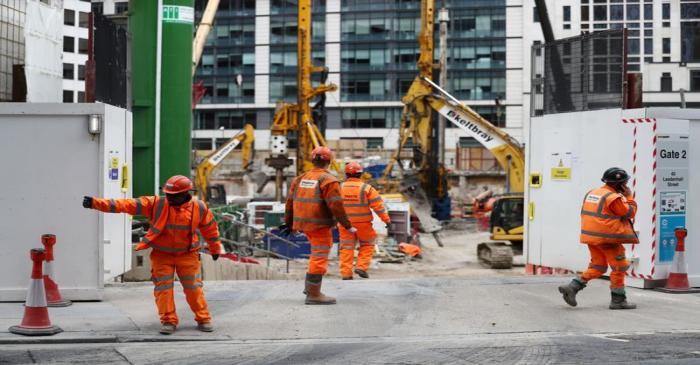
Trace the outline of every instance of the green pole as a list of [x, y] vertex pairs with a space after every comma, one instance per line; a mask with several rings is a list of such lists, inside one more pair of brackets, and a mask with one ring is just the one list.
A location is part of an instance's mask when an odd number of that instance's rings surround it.
[[[157, 76], [158, 22], [158, 0], [151, 1], [130, 1], [130, 9], [129, 28], [132, 35], [132, 69], [133, 121], [134, 126], [133, 145], [133, 180], [134, 196], [158, 194], [157, 186], [162, 186], [169, 176], [176, 175], [191, 176], [190, 161], [192, 116], [191, 107], [191, 95], [192, 85], [191, 68], [194, 13], [192, 0], [163, 0], [161, 38], [161, 50], [160, 79]], [[158, 99], [156, 92], [160, 89], [160, 118], [156, 111]], [[161, 88], [156, 87], [159, 79]]]

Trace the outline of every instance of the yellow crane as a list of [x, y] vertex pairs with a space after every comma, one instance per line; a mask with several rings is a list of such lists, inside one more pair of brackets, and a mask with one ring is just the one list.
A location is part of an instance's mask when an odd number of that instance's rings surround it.
[[244, 171], [248, 169], [252, 162], [252, 158], [254, 138], [254, 127], [250, 124], [245, 124], [244, 129], [233, 137], [223, 145], [209, 155], [197, 166], [196, 171], [195, 183], [198, 196], [200, 200], [206, 201], [208, 197], [209, 178], [211, 174], [230, 153], [240, 144], [242, 144], [242, 166]]
[[419, 72], [402, 101], [404, 105], [401, 122], [399, 147], [393, 161], [389, 164], [384, 172], [382, 180], [387, 182], [395, 161], [399, 162], [402, 149], [410, 139], [420, 152], [416, 167], [420, 182], [426, 191], [433, 192], [428, 196], [439, 197], [446, 195], [446, 176], [444, 166], [438, 166], [430, 159], [442, 146], [434, 146], [432, 112], [436, 111], [476, 140], [493, 154], [506, 173], [506, 188], [509, 193], [498, 198], [493, 208], [490, 225], [491, 239], [501, 242], [488, 242], [480, 244], [478, 248], [479, 259], [495, 268], [506, 268], [512, 265], [513, 250], [522, 250], [524, 205], [522, 193], [524, 189], [524, 152], [519, 142], [501, 129], [495, 126], [469, 107], [458, 100], [432, 81], [433, 58], [434, 0], [421, 0], [421, 31], [418, 38], [420, 54], [417, 64]]

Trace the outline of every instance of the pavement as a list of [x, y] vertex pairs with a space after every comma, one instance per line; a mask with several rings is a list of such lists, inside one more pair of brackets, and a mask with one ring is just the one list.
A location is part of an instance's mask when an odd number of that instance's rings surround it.
[[700, 294], [668, 294], [638, 289], [628, 289], [629, 298], [640, 306], [637, 310], [613, 311], [607, 309], [609, 294], [606, 281], [595, 281], [579, 295], [579, 307], [573, 308], [565, 305], [555, 287], [568, 281], [569, 277], [520, 276], [483, 278], [421, 278], [382, 280], [324, 281], [324, 292], [339, 299], [335, 306], [304, 306], [301, 281], [254, 281], [206, 282], [205, 289], [216, 329], [213, 333], [198, 332], [180, 289], [176, 287], [176, 300], [181, 323], [175, 335], [165, 337], [157, 333], [159, 326], [150, 284], [125, 284], [106, 287], [106, 301], [77, 303], [70, 307], [50, 309], [51, 321], [66, 331], [52, 337], [26, 337], [10, 334], [6, 328], [20, 323], [23, 311], [22, 303], [0, 303], [0, 363], [188, 363], [199, 362], [247, 364], [265, 363], [296, 364], [362, 363], [437, 364], [448, 363], [483, 364], [603, 363], [700, 364]]

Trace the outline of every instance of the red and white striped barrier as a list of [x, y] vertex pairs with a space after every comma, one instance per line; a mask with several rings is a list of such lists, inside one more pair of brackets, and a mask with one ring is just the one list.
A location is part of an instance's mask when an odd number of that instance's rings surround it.
[[[652, 250], [650, 275], [636, 273], [633, 267], [626, 275], [639, 279], [654, 280], [656, 252], [657, 243], [656, 236], [657, 225], [656, 212], [656, 203], [657, 191], [656, 187], [657, 175], [657, 165], [656, 161], [657, 153], [657, 138], [656, 133], [657, 127], [656, 118], [623, 118], [622, 123], [634, 125], [633, 136], [633, 155], [632, 188], [634, 196], [636, 199], [637, 171], [637, 155], [638, 135], [637, 137], [638, 124], [652, 124], [653, 137], [652, 144], [653, 144], [652, 155], [653, 160], [652, 171], [652, 231], [651, 246]], [[632, 245], [632, 252], [635, 252], [635, 245]]]
[[56, 243], [56, 236], [52, 234], [45, 234], [41, 236], [41, 241], [44, 246], [46, 255], [45, 255], [43, 280], [46, 291], [46, 295], [49, 307], [61, 307], [70, 306], [72, 302], [63, 298], [60, 292], [58, 285], [54, 279], [53, 266], [54, 257], [53, 254], [53, 247]]
[[15, 334], [31, 336], [52, 335], [62, 332], [61, 328], [51, 324], [47, 306], [47, 302], [43, 279], [42, 264], [45, 258], [45, 251], [42, 249], [31, 249], [30, 254], [32, 262], [32, 267], [31, 278], [28, 290], [23, 319], [20, 325], [10, 327], [9, 331]]

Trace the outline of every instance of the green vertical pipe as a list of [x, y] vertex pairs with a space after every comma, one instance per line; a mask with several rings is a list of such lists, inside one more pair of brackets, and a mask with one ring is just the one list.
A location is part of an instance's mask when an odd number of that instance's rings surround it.
[[[163, 0], [162, 49], [161, 72], [160, 139], [160, 160], [158, 185], [162, 186], [167, 178], [177, 174], [190, 176], [191, 129], [192, 125], [191, 98], [192, 83], [191, 70], [193, 23], [187, 16], [187, 10], [180, 7], [193, 8], [193, 0]], [[130, 1], [129, 29], [132, 35], [132, 82], [134, 135], [133, 136], [133, 182], [134, 196], [158, 194], [155, 190], [156, 152], [156, 80], [158, 1]], [[178, 7], [175, 11], [172, 6]]]
[[192, 82], [191, 65], [192, 61], [194, 25], [193, 18], [193, 0], [163, 0], [163, 8], [161, 78], [160, 158], [160, 187], [170, 176], [177, 175], [191, 176], [191, 146], [192, 112], [191, 106], [192, 96]]
[[157, 1], [130, 1], [129, 8], [129, 30], [132, 36], [132, 88], [133, 104], [132, 108], [133, 128], [133, 196], [154, 195], [155, 159], [155, 81], [156, 59], [157, 7]]

